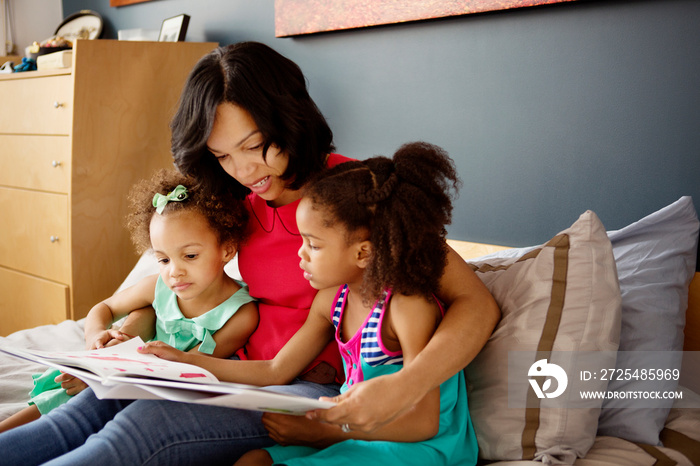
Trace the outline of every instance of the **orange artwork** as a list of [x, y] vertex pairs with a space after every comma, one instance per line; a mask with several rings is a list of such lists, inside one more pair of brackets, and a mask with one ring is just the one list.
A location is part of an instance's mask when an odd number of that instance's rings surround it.
[[566, 2], [574, 0], [397, 0], [275, 0], [275, 35], [279, 37], [364, 27], [461, 15]]
[[127, 5], [149, 1], [150, 0], [110, 0], [110, 6], [113, 7], [125, 6]]

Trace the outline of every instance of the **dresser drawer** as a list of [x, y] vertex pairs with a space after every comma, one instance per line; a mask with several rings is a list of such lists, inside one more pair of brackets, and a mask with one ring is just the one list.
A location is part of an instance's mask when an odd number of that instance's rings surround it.
[[43, 134], [66, 135], [71, 134], [73, 100], [72, 75], [59, 75], [57, 76], [33, 77], [21, 79], [11, 79], [3, 80], [0, 84], [0, 100], [3, 104], [3, 108], [12, 110], [0, 112], [0, 132], [7, 134]]
[[19, 135], [0, 135], [0, 185], [14, 187], [56, 192], [65, 194], [69, 193], [70, 169], [70, 140], [69, 136]]
[[3, 234], [0, 243], [0, 265], [5, 267], [63, 283], [70, 283], [70, 242], [68, 234], [68, 195], [55, 194], [0, 187], [0, 217], [3, 223]]
[[69, 303], [68, 290], [67, 286], [0, 267], [0, 318], [0, 336], [6, 336], [15, 331], [40, 325], [53, 324], [59, 323], [68, 318]]

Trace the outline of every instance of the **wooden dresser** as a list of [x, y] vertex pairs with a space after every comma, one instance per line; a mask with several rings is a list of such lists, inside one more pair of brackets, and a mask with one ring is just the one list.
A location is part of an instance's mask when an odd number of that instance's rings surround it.
[[128, 208], [126, 199], [132, 184], [162, 167], [172, 167], [169, 124], [187, 75], [198, 59], [215, 47], [215, 43], [170, 43], [103, 40], [80, 40], [75, 43], [72, 69], [26, 72], [0, 75], [0, 336], [21, 329], [84, 317], [93, 305], [112, 294], [138, 260], [123, 222]]

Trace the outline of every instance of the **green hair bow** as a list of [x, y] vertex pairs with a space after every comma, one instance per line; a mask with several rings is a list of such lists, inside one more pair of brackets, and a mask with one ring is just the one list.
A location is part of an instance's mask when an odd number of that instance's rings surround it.
[[163, 211], [168, 202], [174, 201], [175, 202], [181, 202], [188, 199], [187, 188], [182, 185], [178, 185], [173, 191], [165, 195], [158, 193], [154, 195], [152, 203], [155, 208], [158, 214], [162, 214]]

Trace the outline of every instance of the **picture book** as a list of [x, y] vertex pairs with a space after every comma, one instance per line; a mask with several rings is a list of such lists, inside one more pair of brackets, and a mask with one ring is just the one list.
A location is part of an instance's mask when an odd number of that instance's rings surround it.
[[335, 403], [276, 392], [271, 388], [232, 383], [220, 381], [208, 371], [195, 365], [165, 360], [151, 354], [141, 354], [136, 349], [145, 343], [138, 337], [114, 346], [93, 350], [62, 352], [49, 352], [0, 346], [0, 351], [21, 358], [55, 368], [79, 378], [92, 388], [99, 399], [162, 399], [174, 401], [214, 405], [233, 408], [301, 415], [310, 410], [331, 408]]

